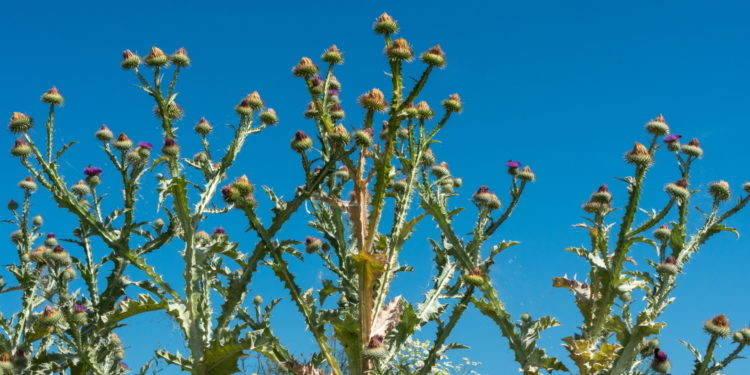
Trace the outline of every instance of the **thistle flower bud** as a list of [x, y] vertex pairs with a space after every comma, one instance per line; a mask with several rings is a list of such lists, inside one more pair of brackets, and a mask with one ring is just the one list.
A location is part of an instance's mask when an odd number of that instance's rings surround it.
[[729, 322], [727, 318], [724, 314], [720, 314], [709, 320], [704, 323], [704, 329], [709, 335], [716, 336], [723, 338], [728, 336], [731, 330], [729, 324]]
[[117, 139], [113, 142], [113, 147], [118, 150], [122, 151], [126, 151], [130, 149], [133, 145], [133, 142], [128, 137], [125, 133], [120, 133], [120, 134]]
[[232, 187], [236, 189], [241, 196], [248, 196], [254, 192], [254, 187], [248, 179], [246, 175], [242, 175], [242, 176], [238, 178], [232, 183]]
[[442, 162], [438, 164], [431, 167], [431, 173], [438, 179], [450, 176], [450, 172], [448, 164], [446, 162]]
[[263, 297], [260, 295], [255, 295], [253, 299], [253, 303], [258, 306], [263, 304]]
[[653, 232], [653, 236], [657, 239], [661, 241], [666, 241], [670, 238], [671, 234], [671, 230], [667, 224], [663, 224]]
[[376, 335], [370, 339], [367, 346], [362, 353], [364, 357], [376, 360], [384, 359], [387, 354], [387, 350], [383, 346], [383, 336]]
[[58, 242], [54, 233], [47, 233], [46, 237], [44, 242], [45, 246], [52, 247], [56, 246], [58, 243]]
[[308, 105], [307, 109], [305, 110], [304, 115], [307, 118], [315, 118], [319, 116], [319, 112], [316, 107], [315, 103], [311, 102]]
[[47, 305], [41, 315], [38, 319], [41, 325], [46, 326], [53, 326], [60, 322], [62, 315], [59, 310], [54, 308], [54, 307]]
[[700, 146], [699, 142], [696, 138], [692, 138], [688, 144], [682, 145], [680, 149], [682, 153], [692, 157], [699, 158], [702, 156], [703, 152], [702, 148]]
[[87, 176], [86, 181], [90, 187], [94, 187], [100, 184], [101, 180], [100, 176], [103, 169], [95, 167], [89, 166], [84, 169], [83, 173]]
[[210, 241], [211, 236], [206, 232], [204, 231], [200, 231], [196, 233], [195, 234], [195, 238], [196, 242], [206, 242]]
[[665, 187], [665, 191], [669, 194], [677, 198], [684, 200], [688, 198], [690, 194], [688, 187], [688, 183], [686, 179], [681, 179], [672, 183], [668, 183]]
[[660, 374], [667, 374], [671, 369], [671, 363], [669, 362], [667, 354], [658, 348], [654, 349], [654, 355], [650, 366], [652, 370]]
[[71, 258], [68, 252], [61, 246], [57, 245], [50, 251], [45, 252], [44, 256], [47, 262], [59, 265], [68, 266], [71, 262]]
[[37, 215], [32, 218], [32, 225], [37, 228], [42, 226], [44, 224], [44, 220], [42, 216], [41, 215]]
[[292, 68], [292, 72], [295, 76], [304, 78], [308, 78], [314, 76], [318, 71], [318, 67], [314, 64], [310, 58], [306, 57], [302, 57], [297, 65]]
[[212, 238], [219, 240], [225, 240], [228, 236], [226, 233], [225, 229], [222, 227], [218, 227], [213, 231], [212, 236]]
[[676, 263], [676, 259], [672, 256], [668, 256], [664, 261], [657, 265], [656, 269], [660, 274], [673, 276], [679, 274], [679, 268]]
[[338, 49], [336, 45], [332, 45], [323, 53], [321, 57], [324, 62], [331, 64], [341, 64], [343, 61], [343, 56], [342, 52]]
[[313, 140], [306, 135], [303, 131], [296, 131], [295, 135], [290, 144], [292, 149], [296, 152], [301, 153], [305, 152], [313, 147]]
[[420, 119], [427, 120], [431, 119], [434, 115], [434, 113], [429, 106], [426, 101], [421, 101], [416, 105], [417, 113], [417, 117]]
[[78, 182], [71, 187], [71, 192], [80, 197], [90, 194], [91, 191], [89, 186], [82, 180], [79, 180]]
[[185, 48], [183, 47], [184, 48], [180, 48], [171, 56], [171, 60], [174, 65], [181, 67], [186, 67], [190, 65], [190, 59], [187, 52]]
[[731, 195], [730, 187], [728, 182], [722, 180], [711, 183], [709, 186], [709, 191], [712, 197], [717, 201], [724, 201], [729, 199]]
[[734, 338], [736, 342], [741, 343], [745, 345], [750, 345], [750, 328], [743, 328], [741, 329], [735, 333]]
[[13, 374], [14, 372], [14, 367], [11, 354], [7, 352], [3, 352], [0, 356], [0, 373], [5, 374]]
[[13, 358], [13, 366], [18, 370], [22, 370], [26, 368], [28, 366], [29, 362], [25, 352], [22, 350], [16, 350], [15, 354]]
[[64, 99], [57, 88], [53, 86], [41, 96], [41, 101], [48, 104], [55, 105], [62, 105]]
[[667, 149], [670, 151], [679, 151], [681, 146], [679, 140], [682, 136], [677, 134], [673, 134], [668, 136], [664, 137], [663, 142], [667, 145]]
[[652, 160], [651, 156], [647, 148], [643, 144], [636, 142], [632, 150], [626, 153], [625, 158], [628, 163], [640, 166], [647, 166], [651, 164]]
[[61, 276], [64, 280], [69, 281], [75, 279], [76, 275], [76, 272], [74, 268], [70, 266], [66, 267], [61, 274]]
[[385, 53], [389, 59], [394, 60], [404, 60], [409, 61], [414, 57], [414, 53], [411, 47], [408, 43], [405, 38], [399, 38], [392, 41], [390, 45], [386, 48]]
[[409, 103], [404, 109], [403, 112], [403, 116], [410, 118], [415, 118], [418, 116], [418, 112], [416, 107], [413, 103]]
[[28, 156], [32, 151], [31, 146], [27, 142], [19, 138], [15, 140], [14, 145], [10, 151], [11, 155], [24, 158]]
[[33, 123], [32, 118], [23, 113], [19, 112], [13, 112], [8, 125], [8, 128], [11, 132], [16, 133], [28, 131], [32, 127]]
[[212, 127], [205, 117], [201, 117], [201, 118], [195, 126], [194, 129], [195, 132], [200, 135], [205, 136], [211, 133], [212, 129]]
[[339, 91], [343, 88], [342, 87], [336, 76], [330, 76], [329, 81], [329, 90], [334, 90]]
[[476, 286], [480, 286], [482, 285], [487, 281], [482, 271], [479, 267], [474, 267], [467, 273], [462, 276], [463, 280], [467, 283]]
[[334, 126], [333, 130], [328, 135], [329, 140], [334, 144], [341, 146], [345, 145], [349, 143], [351, 139], [351, 137], [349, 133], [342, 123]]
[[394, 193], [398, 194], [402, 194], [405, 192], [408, 185], [408, 181], [404, 178], [398, 180], [390, 182], [390, 188]]
[[208, 156], [205, 152], [199, 152], [194, 155], [192, 160], [196, 163], [198, 164], [209, 163]]
[[252, 92], [246, 96], [247, 102], [253, 110], [261, 110], [265, 105], [258, 92], [254, 91]]
[[151, 226], [157, 231], [161, 231], [165, 225], [164, 219], [158, 218], [152, 222]]
[[305, 251], [309, 254], [311, 254], [323, 248], [323, 241], [315, 237], [307, 236], [304, 243], [305, 245]]
[[126, 162], [135, 165], [139, 164], [143, 161], [143, 157], [141, 157], [141, 156], [138, 149], [136, 148], [126, 153], [125, 158]]
[[458, 112], [462, 111], [463, 106], [460, 98], [458, 94], [454, 93], [449, 96], [449, 98], [443, 101], [442, 104], [446, 111], [451, 112]]
[[178, 104], [172, 100], [167, 106], [166, 116], [163, 117], [161, 107], [157, 105], [154, 108], [154, 113], [157, 118], [162, 118], [164, 117], [171, 120], [177, 120], [181, 119], [184, 115], [184, 111], [182, 107]]
[[463, 185], [463, 181], [462, 178], [454, 178], [452, 181], [455, 186], [457, 187], [461, 187]]
[[24, 236], [22, 231], [21, 230], [17, 230], [13, 232], [12, 232], [10, 237], [12, 242], [17, 244], [21, 242]]
[[603, 214], [607, 213], [610, 209], [610, 205], [606, 203], [602, 203], [589, 200], [582, 205], [583, 212], [594, 214]]
[[137, 67], [140, 65], [141, 61], [140, 57], [129, 50], [122, 51], [121, 67], [126, 70], [132, 69]]
[[369, 147], [372, 143], [373, 132], [372, 128], [367, 128], [363, 129], [354, 131], [354, 139], [356, 144], [361, 147]]
[[74, 305], [72, 310], [73, 310], [69, 318], [69, 324], [77, 326], [85, 325], [88, 319], [87, 314], [87, 307], [83, 305]]
[[486, 207], [492, 210], [498, 209], [501, 207], [501, 203], [499, 199], [495, 194], [490, 191], [489, 187], [485, 186], [480, 186], [478, 190], [473, 194], [472, 198], [475, 203], [480, 207]]
[[155, 46], [152, 46], [151, 50], [144, 60], [147, 65], [151, 67], [161, 67], [167, 65], [169, 60], [166, 54], [162, 50]]
[[661, 113], [657, 117], [651, 120], [645, 125], [645, 129], [651, 134], [658, 136], [664, 135], [669, 133], [669, 127], [667, 124], [665, 119]]
[[98, 129], [95, 133], [95, 137], [99, 140], [103, 142], [107, 142], [111, 140], [113, 138], [113, 134], [111, 130], [105, 125], [102, 125], [99, 130]]
[[447, 193], [452, 193], [456, 190], [455, 189], [454, 179], [448, 178], [449, 179], [444, 179], [438, 182], [438, 184], [443, 191]]
[[535, 181], [535, 175], [528, 165], [523, 168], [517, 174], [517, 178], [520, 180], [524, 181], [531, 182]]
[[36, 249], [29, 253], [29, 260], [30, 260], [35, 263], [40, 264], [44, 264], [46, 263], [46, 259], [45, 254], [50, 250], [46, 247], [44, 246], [40, 246], [36, 248]]
[[153, 149], [153, 145], [151, 143], [145, 142], [139, 142], [138, 145], [135, 150], [141, 158], [147, 159], [151, 154], [151, 150]]
[[330, 116], [333, 121], [339, 121], [345, 117], [345, 113], [340, 104], [334, 103], [329, 106], [329, 114]]
[[364, 109], [374, 111], [384, 111], [387, 107], [387, 103], [382, 92], [378, 88], [374, 88], [370, 91], [362, 95], [357, 99], [359, 103]]
[[341, 166], [334, 174], [335, 176], [343, 181], [349, 180], [350, 176], [349, 171], [347, 167], [345, 166]]
[[750, 193], [750, 182], [745, 182], [743, 185], [743, 189], [746, 193]]
[[180, 149], [175, 139], [171, 137], [166, 137], [161, 151], [166, 156], [174, 158], [178, 157]]
[[442, 68], [446, 65], [446, 61], [444, 53], [440, 45], [436, 45], [425, 52], [421, 54], [420, 58], [424, 63], [438, 68]]
[[420, 161], [422, 165], [428, 166], [432, 166], [436, 161], [436, 159], [431, 149], [427, 148], [422, 155], [421, 161]]
[[612, 196], [607, 186], [603, 184], [597, 190], [597, 191], [592, 194], [589, 201], [605, 204], [610, 204], [612, 200]]
[[391, 16], [384, 12], [377, 18], [375, 23], [373, 26], [374, 31], [379, 34], [394, 34], [398, 31], [399, 27], [397, 23]]
[[278, 118], [276, 113], [274, 109], [270, 108], [267, 109], [259, 114], [259, 118], [263, 124], [268, 125], [270, 126], [275, 125], [278, 123]]
[[310, 79], [310, 91], [314, 94], [319, 95], [324, 93], [324, 80], [319, 76], [315, 76]]
[[33, 192], [37, 190], [37, 185], [33, 178], [30, 175], [19, 182], [18, 186], [22, 189], [31, 192]]

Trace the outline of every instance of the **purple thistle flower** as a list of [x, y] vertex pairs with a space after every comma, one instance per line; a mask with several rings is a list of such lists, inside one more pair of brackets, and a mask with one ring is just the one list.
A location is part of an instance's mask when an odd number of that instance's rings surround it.
[[666, 143], [670, 143], [678, 141], [682, 136], [678, 134], [674, 134], [664, 137], [663, 142]]
[[665, 263], [669, 264], [676, 265], [676, 259], [672, 256], [670, 256], [665, 259]]
[[101, 174], [102, 173], [102, 169], [101, 168], [89, 166], [90, 167], [85, 168], [83, 172], [86, 175], [90, 177], [93, 176], [97, 176]]
[[507, 167], [510, 168], [519, 168], [521, 164], [517, 161], [509, 160], [506, 164]]
[[48, 238], [55, 238], [55, 234], [53, 233], [49, 233], [45, 236]]
[[306, 139], [309, 137], [302, 131], [298, 131], [295, 133], [294, 140], [297, 141]]
[[333, 104], [329, 106], [329, 109], [332, 111], [341, 111], [342, 109], [341, 105], [337, 104]]
[[226, 232], [224, 228], [222, 227], [218, 227], [212, 232], [215, 234], [226, 234]]
[[119, 362], [118, 366], [119, 365], [122, 369], [128, 370], [129, 369], [128, 365], [124, 362]]
[[339, 90], [329, 90], [328, 93], [329, 96], [335, 96], [339, 95]]
[[658, 348], [656, 348], [654, 352], [654, 360], [658, 362], [662, 362], [667, 360], [668, 358], [667, 354], [663, 351], [662, 351]]
[[139, 144], [138, 142], [138, 147], [141, 147], [149, 150], [153, 149], [153, 145], [151, 143], [145, 142], [140, 142]]
[[483, 185], [479, 187], [475, 194], [490, 193], [492, 193], [491, 192], [488, 186]]
[[322, 84], [323, 84], [323, 80], [320, 76], [316, 76], [311, 79], [312, 86], [318, 86]]
[[176, 145], [176, 141], [174, 138], [170, 137], [166, 137], [164, 140], [164, 146], [167, 147], [175, 146]]
[[87, 307], [83, 305], [75, 305], [73, 308], [75, 313], [84, 313], [87, 311]]

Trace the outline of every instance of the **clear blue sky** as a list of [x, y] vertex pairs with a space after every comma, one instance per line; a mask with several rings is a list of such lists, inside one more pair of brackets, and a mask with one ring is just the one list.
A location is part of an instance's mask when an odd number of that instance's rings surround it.
[[[117, 198], [112, 172], [102, 154], [92, 153], [96, 146], [92, 134], [103, 122], [137, 140], [159, 144], [161, 137], [149, 97], [135, 87], [135, 77], [119, 68], [120, 52], [127, 48], [145, 55], [152, 44], [171, 52], [184, 45], [195, 65], [184, 72], [178, 91], [186, 113], [180, 134], [186, 154], [197, 151], [197, 143], [189, 128], [203, 115], [217, 127], [216, 145], [226, 142], [229, 130], [220, 126], [234, 121], [233, 105], [254, 89], [279, 113], [281, 125], [250, 139], [233, 175], [247, 174], [256, 184], [272, 186], [287, 197], [301, 180], [296, 158], [287, 144], [296, 129], [311, 130], [311, 123], [301, 116], [308, 100], [300, 82], [289, 71], [302, 55], [316, 57], [333, 42], [344, 51], [347, 61], [337, 74], [344, 87], [342, 98], [352, 126], [362, 118], [355, 97], [373, 87], [387, 87], [381, 39], [369, 28], [377, 15], [386, 10], [400, 22], [403, 34], [419, 52], [439, 42], [447, 52], [448, 68], [433, 75], [424, 98], [434, 104], [455, 91], [465, 100], [465, 111], [447, 126], [435, 151], [466, 184], [455, 204], [467, 204], [470, 193], [480, 184], [488, 184], [499, 193], [507, 191], [503, 163], [512, 157], [532, 166], [538, 177], [512, 219], [495, 237], [523, 241], [501, 258], [492, 275], [513, 316], [525, 312], [556, 315], [565, 325], [547, 331], [541, 342], [555, 355], [565, 356], [559, 339], [573, 333], [579, 319], [570, 293], [551, 288], [551, 277], [586, 272], [583, 262], [563, 248], [586, 243], [585, 233], [570, 226], [582, 221], [580, 205], [600, 183], [609, 183], [619, 204], [624, 202], [624, 186], [613, 179], [631, 173], [621, 157], [634, 141], [647, 139], [641, 127], [649, 119], [663, 112], [675, 133], [699, 137], [706, 153], [693, 174], [700, 188], [722, 177], [737, 190], [747, 178], [750, 99], [748, 3], [742, 2], [655, 1], [505, 2], [442, 1], [398, 2], [212, 2], [77, 2], [73, 5], [43, 1], [0, 4], [4, 20], [0, 64], [2, 68], [1, 115], [21, 110], [42, 120], [46, 109], [37, 99], [49, 86], [58, 85], [67, 103], [58, 113], [58, 140], [79, 140], [62, 167], [71, 183], [79, 178], [82, 168], [91, 163], [105, 168], [103, 188]], [[673, 359], [674, 374], [687, 373], [692, 365], [688, 351], [676, 341], [683, 338], [703, 349], [702, 321], [725, 312], [735, 328], [750, 323], [745, 272], [750, 264], [749, 241], [724, 235], [711, 241], [684, 271], [674, 303], [663, 318], [670, 324], [662, 333], [662, 346]], [[516, 371], [506, 344], [489, 320], [470, 310], [452, 338], [474, 349], [451, 354], [456, 359], [465, 355], [482, 362], [482, 374], [512, 374]], [[131, 367], [140, 366], [156, 347], [178, 348], [181, 340], [177, 328], [158, 312], [133, 320], [123, 331]], [[433, 270], [425, 260], [429, 251], [423, 236], [416, 236], [405, 249], [402, 260], [418, 270], [397, 280], [395, 291], [417, 301]], [[278, 309], [275, 328], [286, 344], [301, 354], [314, 348], [297, 312], [286, 302]], [[661, 187], [678, 176], [672, 159], [662, 157], [649, 175], [644, 207], [660, 208], [666, 198]], [[67, 234], [71, 220], [37, 193], [34, 208], [47, 216], [47, 230]], [[21, 198], [15, 183], [26, 175], [15, 160], [3, 153], [5, 181], [0, 188], [3, 198]], [[173, 267], [176, 249], [168, 248], [150, 258], [172, 281], [180, 277], [179, 267]], [[288, 297], [267, 269], [253, 283], [253, 293]], [[303, 288], [316, 286], [321, 268], [314, 262], [295, 264]], [[301, 217], [285, 234], [301, 238], [310, 233]], [[729, 222], [748, 234], [750, 216], [743, 212]], [[736, 363], [726, 374], [750, 373], [750, 361]], [[222, 223], [242, 243], [242, 225]], [[639, 263], [652, 252], [640, 247], [633, 254]], [[459, 224], [469, 230], [470, 209]], [[141, 210], [142, 218], [153, 219], [153, 210]], [[432, 233], [433, 224], [427, 221], [419, 228]], [[153, 205], [153, 195], [144, 194], [144, 204]], [[3, 296], [2, 312], [9, 312], [7, 296]], [[42, 132], [37, 128], [32, 135], [41, 140]], [[9, 148], [13, 138], [7, 133], [5, 143]], [[695, 202], [708, 206], [708, 197]]]

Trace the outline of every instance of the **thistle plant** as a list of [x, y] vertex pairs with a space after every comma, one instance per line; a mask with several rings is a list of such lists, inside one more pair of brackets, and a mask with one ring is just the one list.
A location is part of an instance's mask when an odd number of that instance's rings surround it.
[[[474, 307], [498, 326], [524, 375], [568, 371], [568, 367], [536, 345], [542, 331], [560, 324], [554, 317], [511, 316], [489, 276], [498, 255], [519, 242], [496, 240], [496, 233], [519, 205], [526, 186], [537, 179], [531, 168], [516, 161], [506, 162], [508, 195], [492, 193], [499, 177], [488, 176], [487, 186], [471, 187], [473, 227], [460, 229], [454, 220], [464, 209], [453, 206], [464, 182], [431, 150], [441, 131], [464, 107], [459, 94], [448, 95], [440, 104], [422, 101], [431, 76], [446, 66], [446, 55], [438, 44], [417, 55], [408, 40], [397, 36], [400, 24], [384, 12], [372, 27], [382, 38], [390, 86], [365, 92], [346, 111], [364, 115], [350, 121], [340, 98], [343, 87], [335, 75], [345, 56], [337, 46], [328, 47], [317, 60], [303, 56], [291, 70], [310, 100], [299, 104], [309, 125], [289, 130], [255, 90], [233, 107], [236, 117], [229, 144], [217, 146], [211, 139], [218, 130], [204, 117], [189, 130], [176, 129], [185, 112], [176, 101], [180, 74], [193, 64], [184, 47], [169, 55], [154, 46], [145, 57], [124, 50], [120, 66], [154, 102], [152, 110], [162, 131], [159, 143], [137, 142], [103, 125], [93, 132], [111, 166], [80, 165], [81, 179], [65, 179], [61, 159], [74, 143], [57, 146], [55, 112], [64, 100], [60, 90], [52, 88], [41, 97], [48, 108], [44, 141], [32, 138], [33, 118], [18, 112], [12, 114], [8, 128], [17, 137], [10, 152], [31, 176], [21, 182], [23, 205], [10, 204], [18, 262], [7, 267], [18, 283], [10, 288], [0, 281], [0, 292], [21, 291], [21, 308], [10, 319], [0, 318], [0, 374], [66, 372], [73, 374], [121, 374], [128, 371], [123, 344], [116, 333], [131, 317], [151, 311], [167, 315], [178, 327], [186, 345], [180, 351], [158, 350], [155, 356], [185, 372], [198, 375], [236, 374], [241, 359], [252, 351], [296, 375], [342, 374], [439, 374], [446, 351], [466, 347], [449, 339], [466, 310]], [[723, 223], [747, 204], [749, 195], [730, 205], [730, 186], [721, 180], [709, 186], [714, 203], [698, 231], [688, 237], [691, 166], [703, 153], [697, 140], [681, 145], [661, 116], [646, 125], [653, 137], [647, 147], [639, 143], [625, 157], [634, 168], [634, 176], [622, 179], [628, 186], [628, 200], [618, 227], [606, 222], [613, 212], [612, 193], [603, 185], [582, 208], [593, 217], [583, 227], [589, 231], [591, 248], [569, 248], [592, 266], [586, 282], [557, 277], [553, 285], [573, 290], [584, 321], [578, 334], [565, 339], [565, 346], [581, 374], [636, 374], [645, 366], [663, 374], [669, 371], [669, 357], [652, 339], [665, 324], [657, 319], [672, 301], [670, 295], [685, 264], [711, 236], [723, 231], [735, 231]], [[289, 152], [300, 157], [294, 194], [285, 198], [266, 186], [256, 187], [253, 176], [233, 167], [247, 140], [274, 128], [290, 133]], [[318, 348], [308, 360], [300, 361], [272, 330], [273, 311], [280, 301], [247, 296], [259, 268], [269, 268], [286, 291]], [[433, 220], [439, 234], [428, 242], [433, 254], [435, 276], [420, 301], [410, 301], [391, 292], [401, 273], [411, 269], [398, 260], [421, 222]], [[636, 225], [645, 177], [660, 148], [673, 152], [678, 164], [677, 182], [667, 185], [667, 204]], [[718, 341], [731, 333], [725, 317], [716, 317], [705, 324], [710, 338], [705, 354], [696, 353], [695, 375], [716, 373], [736, 359], [750, 340], [746, 329], [732, 335], [738, 348], [720, 361], [714, 352]], [[41, 232], [42, 219], [30, 218], [31, 193], [38, 188], [47, 191], [63, 213], [75, 221], [76, 227], [69, 239]], [[150, 254], [179, 246], [183, 273], [176, 282], [151, 265]], [[404, 366], [399, 355], [413, 344], [415, 333], [430, 324], [437, 329], [420, 360]], [[649, 243], [657, 250], [649, 271], [626, 268], [631, 245]], [[298, 262], [323, 265], [323, 278], [315, 288], [303, 291], [292, 268]], [[246, 221], [247, 233], [229, 233], [221, 227], [207, 233], [207, 219]], [[291, 218], [306, 215], [310, 222], [306, 233], [287, 231]], [[136, 199], [143, 193], [158, 197], [155, 215]], [[639, 313], [630, 312], [636, 290], [645, 290], [645, 305]], [[119, 197], [106, 196], [97, 189], [104, 181], [122, 191]], [[200, 150], [183, 149], [186, 137], [200, 139]], [[345, 350], [345, 358], [337, 356], [331, 342]], [[658, 226], [651, 239], [643, 234]]]
[[[723, 232], [738, 233], [734, 228], [726, 226], [726, 221], [746, 206], [750, 198], [750, 186], [745, 183], [739, 197], [733, 200], [729, 184], [723, 180], [710, 183], [706, 193], [692, 189], [691, 167], [702, 157], [703, 151], [697, 138], [681, 145], [681, 135], [673, 134], [664, 117], [660, 115], [644, 125], [650, 139], [646, 144], [637, 143], [625, 155], [625, 161], [633, 166], [633, 176], [618, 179], [626, 185], [627, 195], [623, 209], [615, 210], [614, 195], [605, 184], [599, 187], [581, 207], [589, 216], [579, 227], [587, 230], [590, 242], [588, 247], [573, 247], [565, 249], [587, 260], [590, 269], [585, 282], [564, 277], [554, 278], [553, 286], [571, 290], [582, 318], [580, 332], [564, 339], [564, 346], [581, 374], [627, 374], [642, 373], [644, 366], [657, 373], [669, 373], [671, 366], [667, 355], [659, 346], [658, 335], [666, 323], [658, 319], [674, 299], [671, 295], [681, 274], [694, 254], [713, 236]], [[737, 347], [726, 357], [719, 360], [714, 351], [717, 341], [731, 335], [727, 317], [720, 315], [706, 322], [705, 328], [710, 337], [706, 352], [702, 354], [688, 343], [682, 342], [697, 357], [693, 375], [717, 373], [738, 357], [746, 345], [745, 330], [738, 330], [733, 337]], [[677, 169], [673, 182], [665, 186], [664, 208], [647, 212], [639, 207], [645, 187], [646, 175], [661, 154], [676, 161]], [[708, 193], [712, 202], [709, 209], [699, 210], [704, 218], [692, 234], [689, 225], [691, 200], [694, 195]], [[653, 257], [646, 258], [646, 267], [637, 267], [637, 260], [632, 258], [631, 251], [638, 244], [650, 245], [655, 250]], [[622, 216], [615, 224], [609, 220], [620, 212]]]

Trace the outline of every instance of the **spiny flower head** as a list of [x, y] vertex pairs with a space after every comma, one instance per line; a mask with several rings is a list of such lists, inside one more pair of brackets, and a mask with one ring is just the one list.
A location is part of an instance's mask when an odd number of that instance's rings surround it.
[[37, 185], [33, 178], [30, 175], [19, 182], [18, 186], [22, 189], [28, 191], [32, 192], [36, 190], [37, 189]]
[[419, 119], [428, 120], [432, 118], [434, 114], [434, 113], [426, 101], [421, 101], [417, 103], [416, 108], [417, 112], [417, 116]]
[[113, 138], [113, 134], [111, 130], [105, 125], [102, 125], [99, 130], [96, 131], [95, 136], [97, 139], [103, 142], [107, 142], [111, 140]]
[[290, 144], [293, 150], [299, 153], [303, 153], [308, 150], [312, 148], [313, 144], [313, 140], [309, 137], [301, 130], [296, 132]]
[[374, 88], [366, 93], [360, 96], [358, 99], [359, 104], [366, 110], [379, 111], [384, 111], [387, 106], [384, 95], [381, 90]]
[[164, 143], [162, 149], [162, 153], [170, 157], [177, 157], [179, 154], [180, 149], [175, 139], [171, 137], [167, 137], [164, 139]]
[[121, 67], [126, 70], [135, 68], [139, 66], [141, 62], [141, 60], [139, 56], [133, 53], [129, 50], [124, 50], [122, 53]]
[[254, 91], [249, 94], [246, 97], [247, 102], [253, 110], [258, 110], [262, 109], [265, 105], [258, 92], [259, 91]]
[[64, 99], [57, 88], [53, 86], [41, 96], [41, 101], [53, 105], [61, 105]]
[[730, 199], [731, 193], [730, 186], [728, 182], [721, 180], [714, 182], [709, 185], [709, 191], [713, 198], [718, 201], [724, 201]]
[[609, 191], [608, 187], [604, 184], [603, 184], [591, 195], [590, 200], [595, 202], [607, 204], [611, 203], [612, 197], [611, 193]]
[[292, 68], [292, 72], [295, 76], [304, 78], [308, 78], [314, 76], [318, 71], [318, 67], [314, 64], [310, 58], [306, 57], [302, 57], [298, 63]]
[[32, 151], [30, 145], [24, 140], [20, 138], [15, 140], [14, 145], [11, 149], [11, 155], [23, 158], [29, 155]]
[[450, 95], [448, 99], [444, 100], [442, 103], [443, 107], [449, 112], [460, 112], [463, 108], [462, 102], [458, 94], [456, 93]]
[[152, 46], [151, 50], [144, 60], [146, 64], [152, 67], [158, 67], [165, 66], [169, 60], [166, 54], [159, 48], [155, 46]]
[[158, 105], [154, 107], [154, 113], [157, 118], [161, 118], [164, 117], [171, 120], [177, 120], [181, 119], [184, 115], [184, 109], [180, 105], [173, 101], [167, 104], [166, 116], [165, 114], [163, 117], [162, 113], [161, 106]]
[[305, 246], [305, 251], [309, 254], [311, 254], [323, 248], [323, 241], [315, 237], [307, 236], [304, 242]]
[[535, 181], [535, 175], [534, 173], [529, 166], [526, 166], [519, 171], [518, 171], [517, 175], [518, 179], [524, 181], [531, 182]]
[[705, 322], [704, 327], [705, 331], [712, 336], [725, 337], [729, 336], [730, 330], [729, 321], [725, 314], [720, 314]]
[[377, 19], [373, 27], [374, 31], [379, 34], [395, 34], [399, 28], [398, 24], [391, 16], [384, 12]]
[[669, 151], [677, 151], [680, 149], [680, 145], [679, 140], [682, 136], [678, 134], [673, 134], [665, 137], [664, 136], [663, 142], [666, 144]]
[[648, 149], [642, 144], [636, 141], [632, 150], [626, 153], [625, 159], [629, 163], [640, 166], [647, 166], [651, 164], [652, 160], [651, 156]]
[[130, 149], [133, 145], [133, 142], [128, 137], [125, 133], [120, 133], [120, 134], [117, 139], [113, 142], [113, 147], [118, 150], [122, 151], [126, 151]]
[[443, 68], [446, 64], [445, 55], [440, 45], [436, 45], [420, 55], [420, 59], [426, 64], [439, 68]]
[[265, 124], [271, 126], [276, 125], [278, 122], [278, 117], [275, 110], [271, 108], [269, 108], [259, 114], [259, 118], [263, 124]]
[[93, 176], [97, 176], [101, 174], [102, 173], [102, 169], [97, 167], [87, 166], [83, 171], [84, 174], [90, 177]]
[[204, 136], [208, 135], [212, 131], [212, 127], [205, 117], [201, 117], [201, 118], [195, 126], [194, 129], [197, 134]]
[[655, 238], [661, 241], [667, 241], [671, 235], [671, 230], [667, 224], [662, 224], [660, 227], [655, 230], [653, 234]]
[[391, 43], [385, 50], [386, 55], [392, 60], [403, 60], [410, 61], [413, 57], [414, 53], [411, 47], [405, 38], [399, 38], [391, 42]]
[[184, 47], [180, 47], [171, 57], [171, 60], [174, 65], [181, 67], [186, 67], [190, 65], [190, 59], [186, 50]]
[[645, 129], [651, 134], [659, 136], [664, 135], [669, 133], [669, 128], [663, 115], [659, 114], [657, 117], [651, 120], [645, 125]]
[[699, 158], [703, 155], [703, 151], [697, 138], [692, 138], [687, 144], [681, 145], [680, 149], [682, 153], [692, 157]]
[[343, 56], [342, 52], [338, 49], [336, 45], [332, 45], [323, 53], [321, 57], [324, 62], [332, 64], [341, 64], [343, 61]]
[[13, 112], [8, 125], [9, 130], [14, 133], [18, 133], [28, 131], [32, 126], [33, 122], [32, 118], [23, 113], [19, 112]]
[[666, 353], [662, 351], [658, 348], [654, 349], [654, 354], [651, 365], [651, 369], [656, 372], [660, 374], [666, 374], [670, 372], [671, 366]]
[[688, 188], [688, 184], [687, 180], [683, 178], [677, 181], [670, 183], [665, 186], [665, 191], [671, 195], [675, 196], [676, 198], [683, 199], [687, 199], [690, 194]]

